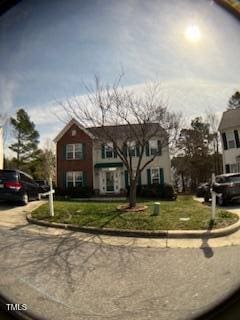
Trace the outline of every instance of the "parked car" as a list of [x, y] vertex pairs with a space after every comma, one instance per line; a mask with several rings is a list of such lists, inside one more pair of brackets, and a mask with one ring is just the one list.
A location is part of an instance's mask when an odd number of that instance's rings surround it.
[[50, 187], [47, 181], [45, 180], [36, 180], [34, 181], [38, 184], [39, 188], [39, 193], [46, 193], [46, 192], [50, 191]]
[[217, 201], [220, 206], [225, 205], [230, 202], [235, 200], [240, 199], [240, 173], [231, 173], [229, 174], [224, 174], [216, 176], [216, 178], [215, 182], [212, 186], [208, 188], [203, 199], [208, 202], [211, 197], [211, 189], [217, 193]]
[[204, 183], [202, 183], [197, 187], [196, 192], [196, 196], [199, 197], [204, 197], [206, 192], [210, 187], [210, 183], [206, 182]]
[[19, 202], [25, 205], [31, 200], [35, 200], [39, 199], [39, 185], [35, 182], [31, 176], [24, 172], [17, 170], [0, 170], [0, 200]]

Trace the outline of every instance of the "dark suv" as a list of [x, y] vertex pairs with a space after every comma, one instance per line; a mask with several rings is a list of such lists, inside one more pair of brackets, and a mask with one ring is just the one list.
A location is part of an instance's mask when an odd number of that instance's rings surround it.
[[29, 200], [34, 200], [39, 199], [39, 184], [35, 183], [31, 176], [21, 171], [17, 170], [0, 170], [0, 200], [19, 202], [23, 204], [27, 204]]
[[[216, 178], [215, 183], [211, 186], [213, 191], [217, 192], [217, 201], [220, 206], [224, 205], [234, 200], [240, 199], [240, 173], [231, 173], [227, 174], [224, 174], [216, 176]], [[211, 191], [210, 187], [209, 187], [205, 194], [204, 199], [205, 201], [209, 201], [211, 197]]]
[[45, 193], [50, 191], [50, 187], [47, 181], [45, 180], [36, 180], [34, 181], [38, 184], [39, 188], [39, 192], [41, 193]]

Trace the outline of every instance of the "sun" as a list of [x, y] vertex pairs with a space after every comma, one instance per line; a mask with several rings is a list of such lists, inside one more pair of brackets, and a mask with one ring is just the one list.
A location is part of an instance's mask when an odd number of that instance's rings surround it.
[[201, 34], [200, 28], [196, 25], [190, 25], [185, 29], [185, 33], [184, 33], [187, 40], [189, 40], [191, 42], [198, 42], [201, 38], [202, 35]]

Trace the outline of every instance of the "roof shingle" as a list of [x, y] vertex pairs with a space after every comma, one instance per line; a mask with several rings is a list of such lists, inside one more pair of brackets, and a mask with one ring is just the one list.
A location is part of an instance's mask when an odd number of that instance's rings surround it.
[[240, 109], [230, 109], [232, 110], [228, 110], [223, 113], [219, 126], [219, 131], [222, 131], [233, 128], [240, 127]]

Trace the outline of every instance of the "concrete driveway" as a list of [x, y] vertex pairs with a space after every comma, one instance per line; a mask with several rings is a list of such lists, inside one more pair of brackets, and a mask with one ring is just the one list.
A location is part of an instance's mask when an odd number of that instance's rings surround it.
[[31, 211], [43, 203], [42, 201], [34, 201], [25, 206], [23, 206], [8, 202], [2, 202], [1, 200], [0, 205], [0, 223], [1, 227], [6, 227], [10, 228], [13, 227], [25, 226], [29, 224], [26, 220], [26, 213]]
[[[229, 211], [236, 214], [240, 216], [240, 200], [227, 205], [228, 206], [218, 207], [223, 209]], [[194, 200], [198, 201], [202, 203], [204, 203], [204, 198], [200, 197], [194, 197]], [[208, 204], [211, 205], [211, 202]]]

